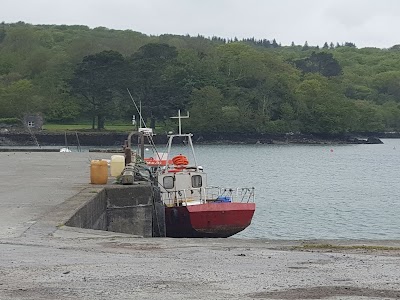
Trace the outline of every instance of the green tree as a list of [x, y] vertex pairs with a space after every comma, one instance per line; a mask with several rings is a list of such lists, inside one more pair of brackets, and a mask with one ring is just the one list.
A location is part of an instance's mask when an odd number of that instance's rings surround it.
[[301, 131], [311, 133], [342, 133], [351, 131], [354, 125], [354, 119], [352, 116], [354, 109], [352, 103], [345, 98], [337, 88], [336, 86], [323, 77], [313, 75], [315, 76], [305, 80], [298, 86], [296, 92], [299, 103], [297, 109], [301, 126]]
[[97, 130], [104, 129], [105, 118], [113, 115], [112, 109], [116, 107], [116, 103], [113, 101], [116, 93], [121, 90], [121, 83], [125, 77], [124, 70], [126, 70], [125, 60], [121, 54], [115, 51], [105, 51], [92, 55], [86, 56], [81, 63], [78, 64], [72, 78], [69, 82], [72, 94], [82, 99], [87, 111], [92, 117], [92, 127], [95, 128], [95, 119], [97, 116]]
[[344, 46], [347, 47], [357, 48], [356, 47], [356, 45], [354, 43], [350, 42], [345, 42]]
[[305, 51], [309, 50], [310, 48], [307, 41], [305, 41], [304, 46], [303, 44], [302, 50]]
[[[190, 113], [189, 126], [191, 131], [198, 133], [205, 133], [210, 132], [214, 133], [223, 131], [221, 127], [222, 120], [222, 111], [223, 95], [218, 89], [214, 87], [206, 86], [206, 87], [193, 91], [190, 100], [191, 105], [190, 108]], [[229, 113], [227, 110], [226, 112], [228, 115]]]
[[387, 102], [382, 105], [381, 110], [382, 115], [385, 121], [385, 126], [386, 130], [395, 131], [399, 131], [400, 129], [400, 104], [395, 102]]
[[381, 73], [375, 76], [374, 80], [373, 81], [373, 86], [375, 87], [379, 94], [385, 94], [393, 97], [393, 101], [400, 102], [400, 71], [389, 71], [387, 72]]
[[0, 116], [3, 117], [12, 118], [10, 117], [22, 118], [25, 113], [31, 113], [40, 111], [42, 106], [42, 99], [38, 97], [32, 84], [30, 80], [22, 79], [14, 82], [8, 86], [0, 89]]
[[[171, 66], [176, 65], [177, 53], [176, 48], [166, 44], [154, 43], [143, 45], [129, 60], [130, 77], [127, 85], [135, 96], [142, 104], [143, 110], [143, 116], [150, 119], [150, 127], [155, 128], [156, 120], [162, 120], [171, 115], [172, 111], [179, 107], [182, 101], [181, 95], [178, 92], [182, 90], [182, 86], [179, 86], [179, 80], [183, 79], [178, 71]], [[171, 79], [176, 76], [176, 80]]]
[[331, 53], [323, 52], [315, 53], [317, 52], [312, 52], [311, 56], [307, 58], [295, 61], [296, 67], [303, 71], [303, 73], [318, 73], [326, 77], [330, 77], [337, 76], [342, 74], [342, 69], [339, 63], [333, 56]]
[[2, 43], [5, 38], [7, 34], [6, 35], [5, 25], [6, 27], [4, 20], [1, 24], [0, 22], [0, 44]]
[[378, 132], [384, 130], [384, 117], [377, 105], [367, 101], [359, 100], [355, 102], [356, 113], [353, 117], [358, 119], [357, 125], [354, 129], [355, 131], [364, 132]]

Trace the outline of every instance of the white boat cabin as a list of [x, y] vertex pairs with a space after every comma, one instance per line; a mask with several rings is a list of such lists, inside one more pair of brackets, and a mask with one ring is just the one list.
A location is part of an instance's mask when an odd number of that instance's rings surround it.
[[184, 206], [206, 203], [206, 191], [207, 181], [206, 174], [201, 171], [201, 168], [197, 167], [185, 167], [183, 168], [177, 168], [169, 169], [158, 175], [158, 184], [160, 188], [162, 200], [166, 206]]

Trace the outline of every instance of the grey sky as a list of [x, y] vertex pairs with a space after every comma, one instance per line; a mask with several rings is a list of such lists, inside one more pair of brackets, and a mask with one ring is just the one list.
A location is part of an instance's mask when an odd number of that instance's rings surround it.
[[158, 35], [163, 33], [217, 36], [229, 38], [236, 37], [240, 38], [249, 37], [275, 39], [284, 45], [288, 45], [293, 41], [297, 44], [302, 44], [306, 41], [311, 45], [321, 45], [325, 42], [353, 42], [359, 47], [374, 47], [387, 48], [400, 43], [400, 37], [397, 33], [400, 26], [400, 1], [396, 0], [207, 0], [114, 0], [110, 1], [100, 0], [0, 0], [0, 21], [11, 22], [23, 21], [34, 24], [80, 24], [92, 27], [102, 26], [115, 29], [129, 29], [145, 33]]

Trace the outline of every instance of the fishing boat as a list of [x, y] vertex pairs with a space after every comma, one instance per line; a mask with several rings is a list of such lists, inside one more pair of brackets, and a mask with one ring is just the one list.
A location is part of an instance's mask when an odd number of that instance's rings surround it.
[[[250, 224], [255, 211], [254, 188], [244, 188], [216, 187], [207, 185], [207, 174], [197, 162], [192, 141], [192, 134], [181, 134], [181, 119], [184, 118], [178, 110], [178, 117], [172, 117], [179, 119], [179, 133], [168, 135], [167, 153], [157, 153], [153, 156], [144, 159], [148, 166], [152, 168], [156, 183], [159, 187], [161, 192], [161, 198], [165, 206], [166, 233], [167, 237], [199, 237], [222, 238], [231, 236], [247, 228]], [[187, 156], [180, 154], [172, 157], [172, 149], [174, 140], [183, 141], [189, 147], [193, 161], [189, 161]]]

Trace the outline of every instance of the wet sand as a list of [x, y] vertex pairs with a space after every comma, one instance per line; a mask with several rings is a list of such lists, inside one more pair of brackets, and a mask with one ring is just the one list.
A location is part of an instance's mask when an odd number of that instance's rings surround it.
[[88, 184], [90, 159], [110, 157], [106, 154], [82, 153], [0, 153], [0, 203], [2, 207], [0, 213], [0, 299], [400, 299], [400, 241], [285, 241], [229, 239], [144, 239], [122, 234], [64, 227], [58, 222], [63, 213], [56, 207], [85, 188], [97, 190]]

